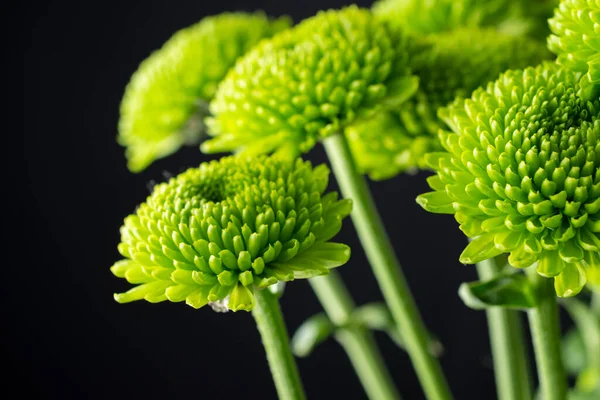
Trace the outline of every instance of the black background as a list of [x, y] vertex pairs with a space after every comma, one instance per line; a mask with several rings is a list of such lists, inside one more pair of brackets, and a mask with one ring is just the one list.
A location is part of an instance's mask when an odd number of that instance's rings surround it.
[[[115, 141], [119, 102], [126, 84], [139, 63], [175, 31], [218, 11], [262, 9], [272, 15], [290, 14], [297, 22], [321, 9], [341, 7], [346, 1], [128, 1], [23, 3], [24, 21], [21, 39], [24, 56], [25, 157], [28, 189], [23, 197], [28, 247], [22, 257], [26, 265], [5, 266], [18, 269], [15, 283], [3, 278], [9, 290], [14, 289], [7, 313], [16, 318], [13, 338], [3, 342], [22, 394], [30, 392], [37, 398], [146, 399], [272, 399], [276, 397], [258, 334], [250, 313], [217, 314], [207, 308], [197, 311], [182, 304], [140, 302], [120, 306], [112, 300], [112, 293], [125, 290], [129, 284], [111, 275], [109, 268], [119, 257], [116, 249], [122, 219], [147, 197], [149, 181], [163, 179], [163, 171], [175, 173], [208, 159], [195, 148], [187, 148], [135, 176], [127, 171], [123, 150]], [[474, 266], [462, 266], [456, 261], [466, 241], [451, 217], [428, 214], [415, 204], [414, 197], [427, 190], [423, 173], [370, 184], [427, 326], [440, 337], [446, 349], [442, 363], [457, 399], [493, 399], [495, 390], [484, 313], [467, 309], [456, 295], [460, 282], [476, 279]], [[343, 398], [356, 399], [366, 398], [341, 347], [331, 339], [298, 363], [309, 399]], [[359, 304], [382, 299], [349, 219], [337, 239], [353, 246], [352, 261], [339, 270]], [[423, 395], [407, 355], [382, 334], [376, 334], [385, 358], [404, 399], [422, 399]], [[306, 281], [289, 284], [281, 303], [291, 333], [303, 320], [321, 310]], [[320, 145], [307, 156], [316, 162], [326, 161]]]

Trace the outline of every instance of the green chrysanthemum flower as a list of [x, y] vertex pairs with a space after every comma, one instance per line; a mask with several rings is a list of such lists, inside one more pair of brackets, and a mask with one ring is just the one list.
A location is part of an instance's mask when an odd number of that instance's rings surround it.
[[553, 34], [548, 39], [548, 45], [551, 50], [558, 55], [558, 62], [566, 67], [585, 74], [582, 83], [582, 88], [589, 84], [600, 85], [600, 0], [562, 0], [553, 17], [549, 22]]
[[340, 131], [361, 116], [370, 115], [382, 108], [395, 106], [411, 95], [418, 85], [417, 79], [409, 75], [404, 42], [398, 34], [388, 29], [387, 24], [377, 21], [369, 11], [353, 7], [323, 12], [302, 22], [292, 29], [280, 33], [262, 44], [240, 60], [220, 86], [210, 108], [214, 117], [208, 120], [210, 134], [217, 137], [204, 143], [202, 149], [207, 152], [230, 151], [235, 150], [252, 154], [276, 151], [293, 155], [310, 150], [318, 140]]
[[541, 25], [545, 25], [545, 16], [549, 17], [556, 0], [380, 0], [374, 4], [373, 11], [378, 17], [401, 29], [411, 35], [419, 36], [453, 30], [464, 27], [476, 27], [493, 26], [497, 29], [516, 35], [529, 34], [538, 37], [544, 37], [547, 29], [542, 29]]
[[286, 18], [270, 21], [264, 14], [227, 13], [216, 16], [208, 17], [194, 25], [179, 31], [140, 65], [127, 87], [121, 106], [121, 117], [119, 123], [119, 143], [127, 147], [126, 154], [130, 170], [138, 172], [144, 169], [155, 160], [171, 154], [185, 144], [198, 142], [202, 128], [202, 118], [206, 115], [207, 104], [213, 97], [218, 84], [238, 59], [261, 40], [289, 26], [289, 22]]
[[556, 293], [563, 298], [577, 294], [589, 279], [599, 274], [600, 258], [600, 101], [586, 102], [577, 96], [579, 75], [554, 63], [545, 63], [537, 67], [505, 72], [496, 82], [474, 92], [470, 100], [457, 100], [440, 114], [453, 131], [441, 133], [441, 141], [447, 152], [432, 153], [426, 157], [429, 164], [438, 173], [427, 180], [434, 191], [419, 196], [418, 203], [431, 212], [453, 214], [467, 236], [474, 238], [461, 255], [461, 262], [471, 264], [508, 252], [509, 262], [517, 268], [529, 267], [536, 262], [539, 275], [554, 277]]
[[125, 293], [115, 295], [115, 299], [122, 303], [143, 299], [153, 303], [168, 300], [175, 302], [184, 301], [195, 309], [210, 303], [233, 310], [252, 310], [254, 303], [253, 292], [279, 282], [328, 274], [328, 269], [344, 264], [349, 259], [350, 249], [345, 245], [328, 242], [340, 229], [342, 218], [349, 214], [351, 207], [350, 200], [338, 200], [336, 192], [326, 193], [329, 171], [324, 164], [313, 169], [310, 163], [300, 160], [292, 161], [263, 157], [252, 159], [226, 157], [189, 170], [165, 183], [156, 185], [153, 192], [134, 214], [127, 217], [121, 231], [119, 250], [125, 259], [117, 262], [110, 271], [138, 286]]
[[372, 179], [385, 179], [404, 171], [424, 167], [424, 154], [442, 149], [437, 134], [444, 126], [437, 116], [437, 109], [448, 104], [457, 97], [466, 97], [475, 89], [498, 77], [500, 73], [510, 68], [522, 68], [537, 64], [550, 55], [543, 43], [527, 38], [499, 33], [493, 29], [464, 28], [410, 40], [409, 51], [410, 67], [415, 75], [419, 77], [420, 84], [416, 95], [392, 113], [384, 114], [345, 130], [356, 161], [362, 172], [369, 173]]

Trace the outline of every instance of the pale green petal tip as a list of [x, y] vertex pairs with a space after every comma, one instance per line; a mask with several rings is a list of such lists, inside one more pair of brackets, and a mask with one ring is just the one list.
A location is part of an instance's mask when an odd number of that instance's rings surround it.
[[255, 303], [254, 292], [279, 282], [308, 278], [329, 273], [329, 269], [347, 263], [351, 250], [344, 245], [327, 241], [341, 229], [341, 221], [350, 212], [351, 202], [339, 199], [336, 193], [325, 193], [328, 181], [329, 169], [323, 166], [313, 167], [310, 162], [262, 156], [257, 158], [229, 157], [202, 164], [155, 186], [150, 197], [138, 207], [135, 214], [127, 217], [121, 230], [120, 253], [126, 258], [115, 263], [110, 269], [114, 275], [136, 285], [128, 292], [115, 295], [115, 301], [123, 303], [137, 300], [183, 302], [196, 309], [209, 305], [216, 311], [250, 311]]
[[197, 144], [204, 133], [202, 120], [208, 111], [206, 103], [212, 99], [219, 83], [238, 58], [260, 41], [291, 25], [289, 18], [270, 20], [262, 13], [224, 13], [205, 18], [196, 24], [178, 31], [159, 49], [142, 62], [128, 84], [121, 104], [118, 142], [127, 148], [128, 168], [133, 172], [140, 172], [156, 160], [170, 155], [186, 144]]

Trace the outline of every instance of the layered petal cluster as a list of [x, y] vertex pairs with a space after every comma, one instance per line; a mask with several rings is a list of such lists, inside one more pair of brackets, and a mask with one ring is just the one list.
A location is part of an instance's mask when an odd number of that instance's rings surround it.
[[378, 0], [373, 7], [373, 11], [378, 17], [387, 21], [411, 35], [419, 36], [453, 30], [462, 27], [494, 27], [499, 30], [518, 35], [523, 34], [529, 34], [536, 37], [544, 37], [547, 30], [546, 19], [551, 16], [553, 7], [558, 0]]
[[115, 275], [137, 285], [126, 293], [116, 294], [115, 299], [122, 303], [143, 299], [150, 302], [183, 301], [197, 309], [209, 303], [215, 307], [250, 311], [254, 305], [254, 292], [279, 282], [328, 274], [329, 269], [343, 264], [349, 259], [350, 251], [346, 245], [328, 242], [340, 230], [342, 219], [351, 211], [351, 201], [338, 199], [336, 191], [325, 194], [329, 172], [325, 164], [314, 168], [307, 162], [263, 157], [252, 159], [227, 157], [220, 160], [202, 164], [156, 186], [153, 192], [134, 214], [127, 217], [121, 230], [121, 242], [118, 248], [124, 259], [114, 264], [111, 269]]
[[510, 265], [521, 268], [536, 264], [539, 275], [554, 277], [556, 293], [564, 297], [576, 295], [588, 280], [598, 279], [600, 263], [600, 100], [586, 101], [577, 96], [580, 74], [551, 63], [545, 63], [537, 67], [505, 72], [496, 82], [475, 91], [470, 99], [456, 101], [440, 114], [453, 131], [441, 134], [442, 145], [448, 152], [432, 153], [426, 157], [429, 164], [438, 173], [427, 180], [434, 191], [419, 196], [418, 201], [426, 210], [438, 213], [454, 214], [463, 232], [473, 239], [461, 255], [461, 262], [471, 264], [508, 252]]
[[585, 74], [581, 85], [585, 88], [588, 84], [600, 85], [600, 0], [562, 0], [553, 17], [549, 22], [553, 34], [548, 39], [548, 47], [559, 56], [557, 62], [566, 67]]
[[121, 105], [118, 142], [125, 147], [129, 170], [140, 172], [155, 160], [169, 155], [187, 143], [198, 143], [203, 126], [202, 120], [207, 112], [207, 104], [213, 97], [218, 84], [238, 58], [261, 40], [289, 26], [289, 19], [270, 20], [261, 13], [225, 13], [220, 15], [208, 17], [196, 24], [175, 33], [161, 48], [150, 55], [133, 75], [126, 89]]
[[497, 78], [500, 73], [510, 68], [522, 68], [539, 63], [551, 55], [544, 44], [533, 39], [500, 33], [490, 28], [461, 28], [453, 31], [435, 34], [409, 40], [409, 65], [420, 82], [417, 94], [396, 110], [348, 128], [346, 133], [360, 171], [369, 174], [372, 179], [383, 179], [392, 177], [398, 173], [425, 167], [424, 154], [442, 149], [437, 135], [438, 130], [446, 127], [437, 116], [438, 108], [446, 105], [457, 97], [468, 97], [473, 90]]
[[387, 24], [376, 20], [369, 11], [352, 6], [341, 10], [332, 10], [320, 13], [262, 43], [239, 61], [221, 84], [210, 108], [213, 117], [207, 119], [210, 134], [216, 137], [202, 144], [204, 152], [237, 151], [249, 154], [276, 152], [294, 155], [310, 150], [319, 139], [340, 131], [360, 117], [374, 114], [377, 110], [396, 106], [414, 93], [418, 84], [417, 79], [409, 75], [405, 42], [399, 34], [388, 28]]

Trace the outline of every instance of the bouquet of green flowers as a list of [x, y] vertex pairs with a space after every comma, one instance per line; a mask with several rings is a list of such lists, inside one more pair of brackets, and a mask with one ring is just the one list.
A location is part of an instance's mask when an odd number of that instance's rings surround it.
[[[401, 250], [389, 240], [364, 175], [377, 181], [420, 170], [429, 171], [430, 192], [419, 195], [415, 202], [430, 213], [453, 214], [467, 240], [459, 261], [477, 265], [480, 281], [463, 283], [457, 292], [467, 307], [486, 310], [499, 400], [530, 400], [534, 397], [519, 312], [527, 312], [539, 380], [538, 399], [551, 400], [600, 398], [600, 0], [380, 0], [369, 10], [354, 6], [321, 12], [294, 25], [288, 17], [272, 18], [262, 13], [229, 13], [208, 17], [178, 32], [139, 66], [127, 87], [121, 105], [118, 142], [124, 146], [130, 171], [139, 172], [158, 159], [172, 155], [183, 145], [198, 145], [203, 153], [233, 152], [217, 161], [205, 162], [153, 187], [149, 198], [124, 220], [118, 249], [123, 258], [110, 267], [113, 274], [135, 286], [114, 296], [120, 304], [138, 300], [183, 302], [194, 308], [253, 313], [280, 399], [304, 399], [305, 395], [293, 356], [306, 357], [331, 335], [345, 349], [370, 400], [401, 398], [371, 332], [384, 329], [409, 355], [427, 400], [445, 400], [453, 398], [439, 361], [440, 344], [426, 328], [396, 254]], [[386, 303], [356, 306], [336, 268], [352, 258], [349, 246], [332, 241], [349, 215]], [[286, 282], [307, 278], [325, 312], [305, 321], [290, 341], [279, 304]], [[319, 143], [323, 145], [342, 196], [328, 189], [330, 167], [301, 159]], [[561, 342], [558, 308], [561, 304], [575, 323]], [[567, 373], [577, 376], [575, 387], [568, 389]]]

